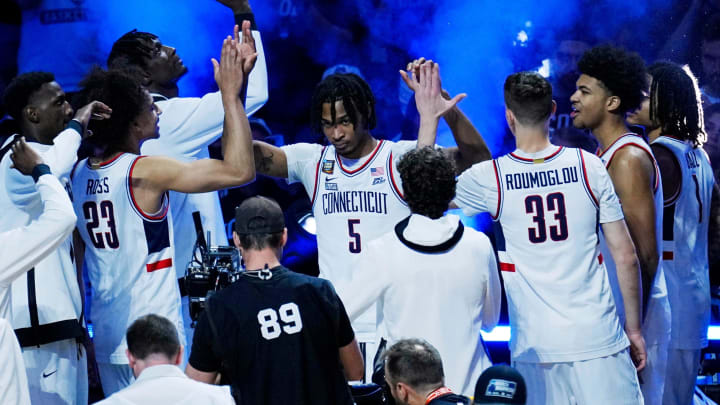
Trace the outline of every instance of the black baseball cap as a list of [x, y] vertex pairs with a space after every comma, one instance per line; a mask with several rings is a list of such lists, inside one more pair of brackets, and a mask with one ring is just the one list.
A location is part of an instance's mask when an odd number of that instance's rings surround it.
[[284, 215], [278, 203], [273, 199], [261, 196], [257, 196], [246, 199], [235, 209], [235, 232], [239, 234], [272, 234], [282, 232], [285, 227]]
[[475, 389], [474, 400], [474, 404], [525, 404], [527, 394], [524, 380], [520, 373], [510, 366], [504, 365], [495, 365], [485, 370], [478, 379]]

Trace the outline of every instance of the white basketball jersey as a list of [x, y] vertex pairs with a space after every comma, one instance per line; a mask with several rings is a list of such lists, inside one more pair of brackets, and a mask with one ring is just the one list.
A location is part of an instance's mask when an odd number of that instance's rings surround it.
[[[658, 266], [642, 328], [645, 341], [647, 345], [667, 342], [670, 336], [670, 308], [667, 293], [667, 289], [662, 260], [658, 261]], [[663, 222], [663, 195], [660, 172], [653, 154], [648, 144], [639, 135], [628, 133], [619, 138], [602, 152], [598, 155], [608, 169], [611, 165], [613, 157], [618, 150], [628, 146], [637, 147], [647, 152], [653, 163], [655, 171], [654, 201], [656, 218], [655, 222], [657, 249], [659, 255], [662, 250]], [[603, 242], [603, 251], [611, 277], [616, 304], [623, 315], [622, 319], [624, 320], [624, 310], [622, 298], [617, 280], [616, 269], [613, 259], [607, 250], [607, 246]]]
[[697, 350], [707, 346], [707, 331], [710, 319], [710, 298], [708, 264], [708, 233], [711, 197], [715, 181], [712, 169], [707, 156], [702, 148], [694, 148], [689, 142], [666, 136], [660, 136], [652, 143], [668, 149], [674, 154], [682, 173], [680, 191], [665, 202], [663, 236], [663, 268], [666, 279], [672, 316], [671, 347], [687, 350]]
[[90, 166], [87, 159], [79, 163], [74, 172], [73, 181], [73, 203], [78, 219], [78, 229], [86, 246], [85, 261], [93, 290], [92, 299], [92, 319], [95, 331], [94, 343], [98, 362], [120, 364], [127, 364], [125, 332], [128, 326], [138, 317], [151, 313], [167, 317], [177, 328], [184, 345], [184, 331], [180, 309], [180, 298], [173, 260], [173, 234], [167, 195], [163, 197], [162, 210], [153, 216], [145, 213], [135, 204], [131, 182], [133, 167], [141, 157], [127, 152], [94, 168]]
[[622, 219], [621, 210], [608, 175], [596, 157], [575, 148], [554, 147], [545, 155], [528, 157], [517, 151], [492, 161], [495, 177], [484, 181], [496, 181], [498, 193], [497, 206], [490, 211], [495, 221], [496, 245], [508, 301], [508, 307], [512, 332], [510, 344], [513, 360], [523, 362], [556, 362], [579, 361], [611, 355], [629, 346], [616, 312], [611, 289], [598, 247], [598, 229], [600, 224]]
[[[370, 154], [354, 164], [352, 169], [348, 169], [332, 145], [322, 148], [319, 155], [295, 173], [289, 173], [290, 180], [300, 179], [312, 201], [313, 214], [316, 222], [320, 276], [332, 282], [341, 298], [346, 294], [351, 294], [353, 288], [363, 288], [350, 285], [353, 271], [362, 271], [364, 247], [367, 243], [389, 231], [400, 221], [411, 214], [403, 199], [399, 175], [396, 169], [397, 159], [406, 151], [415, 147], [415, 142], [396, 143], [380, 140]], [[357, 322], [370, 324], [373, 331], [375, 326], [374, 309], [370, 309], [369, 314], [360, 318]], [[283, 149], [287, 152], [293, 149]]]

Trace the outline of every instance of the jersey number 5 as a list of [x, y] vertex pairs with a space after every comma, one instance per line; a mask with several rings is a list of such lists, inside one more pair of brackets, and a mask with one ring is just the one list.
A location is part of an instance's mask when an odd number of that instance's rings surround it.
[[[528, 234], [530, 242], [535, 243], [541, 243], [547, 241], [548, 230], [552, 241], [558, 241], [567, 240], [568, 232], [566, 211], [563, 193], [557, 192], [546, 195], [546, 205], [543, 204], [543, 198], [538, 195], [533, 195], [526, 197], [525, 202], [526, 213], [533, 214], [532, 220], [536, 223], [536, 227], [528, 228]], [[545, 206], [550, 211], [555, 211], [554, 219], [556, 220], [556, 224], [547, 227], [545, 219]]]
[[[300, 312], [298, 306], [291, 302], [281, 305], [277, 312], [271, 308], [264, 309], [258, 312], [257, 319], [260, 325], [261, 335], [267, 340], [271, 340], [279, 337], [283, 331], [288, 334], [294, 334], [302, 331], [302, 320], [300, 316]], [[278, 312], [280, 319], [285, 324], [281, 326], [278, 321]]]
[[355, 225], [361, 224], [359, 219], [348, 219], [348, 229], [350, 240], [348, 244], [349, 250], [352, 253], [361, 253], [361, 237], [359, 233], [355, 229]]
[[[83, 213], [86, 220], [86, 229], [94, 247], [98, 249], [106, 248], [106, 240], [108, 248], [117, 249], [119, 246], [119, 241], [117, 235], [112, 201], [105, 200], [100, 202], [98, 211], [98, 204], [94, 201], [86, 201], [83, 205]], [[101, 217], [106, 224], [108, 232], [96, 232], [100, 226]]]

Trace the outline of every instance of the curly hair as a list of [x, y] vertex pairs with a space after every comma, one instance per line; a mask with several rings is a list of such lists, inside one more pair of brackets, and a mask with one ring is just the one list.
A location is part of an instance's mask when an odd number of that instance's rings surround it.
[[612, 95], [619, 97], [620, 105], [618, 112], [622, 114], [636, 109], [641, 105], [643, 98], [643, 92], [648, 86], [645, 65], [643, 59], [636, 53], [608, 45], [601, 45], [591, 49], [584, 54], [578, 63], [579, 71], [600, 81], [605, 88]]
[[107, 60], [107, 65], [109, 69], [131, 66], [136, 66], [144, 70], [147, 68], [147, 60], [151, 58], [154, 51], [154, 47], [147, 45], [159, 37], [151, 33], [142, 32], [135, 29], [120, 37], [113, 45]]
[[454, 162], [441, 150], [430, 146], [409, 151], [400, 160], [397, 166], [402, 182], [405, 198], [412, 212], [434, 219], [440, 218], [447, 209], [450, 202], [454, 197], [456, 189], [455, 168]]
[[22, 116], [22, 111], [28, 104], [30, 99], [34, 93], [40, 89], [43, 84], [53, 82], [55, 79], [52, 73], [40, 71], [26, 73], [19, 75], [12, 80], [5, 89], [3, 97], [3, 102], [10, 116], [20, 123]]
[[325, 102], [330, 104], [332, 121], [336, 119], [335, 101], [342, 101], [345, 109], [352, 123], [356, 128], [360, 116], [367, 129], [372, 129], [376, 126], [375, 99], [367, 82], [357, 75], [352, 73], [332, 74], [323, 79], [315, 88], [311, 104], [311, 115], [310, 120], [312, 129], [318, 133], [322, 133], [322, 107]]
[[706, 135], [704, 129], [701, 95], [696, 79], [689, 69], [671, 62], [662, 61], [651, 65], [648, 70], [652, 78], [650, 96], [650, 119], [660, 124], [663, 134], [670, 135], [685, 140], [689, 140], [696, 147], [700, 146], [705, 141]]
[[511, 74], [507, 77], [504, 86], [504, 98], [507, 108], [511, 110], [519, 122], [524, 125], [536, 125], [545, 122], [551, 115], [553, 106], [552, 93], [552, 87], [549, 81], [536, 72], [525, 71]]
[[112, 108], [112, 113], [110, 119], [94, 121], [90, 121], [89, 127], [93, 132], [92, 142], [99, 147], [104, 149], [106, 153], [118, 151], [127, 139], [131, 124], [148, 106], [149, 101], [148, 94], [136, 78], [124, 71], [116, 70], [104, 70], [100, 68], [95, 68], [81, 81], [81, 98], [84, 104], [94, 100], [100, 101]]

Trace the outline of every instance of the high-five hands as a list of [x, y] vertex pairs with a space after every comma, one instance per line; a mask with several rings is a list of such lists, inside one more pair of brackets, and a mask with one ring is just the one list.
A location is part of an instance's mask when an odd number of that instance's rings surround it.
[[[236, 40], [228, 36], [223, 42], [221, 53], [221, 58], [219, 62], [212, 57], [212, 61], [214, 72], [214, 77], [222, 93], [230, 95], [231, 94], [237, 95], [244, 84], [245, 77], [243, 69], [247, 61], [243, 57], [241, 50]], [[256, 55], [250, 55], [250, 59], [256, 57]]]
[[234, 36], [233, 38], [236, 42], [237, 49], [244, 61], [243, 68], [243, 72], [246, 76], [249, 75], [254, 66], [258, 56], [256, 49], [255, 41], [250, 29], [251, 25], [250, 21], [244, 20], [242, 24], [242, 38], [239, 38], [240, 32], [240, 27], [237, 25], [234, 26]]
[[407, 65], [407, 72], [401, 70], [400, 74], [403, 80], [410, 89], [414, 91], [416, 104], [419, 113], [421, 118], [438, 118], [445, 115], [449, 111], [460, 101], [467, 96], [464, 92], [450, 99], [443, 97], [443, 92], [439, 69], [439, 65], [431, 60], [426, 60], [421, 58], [412, 62]]

